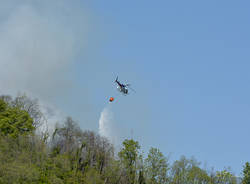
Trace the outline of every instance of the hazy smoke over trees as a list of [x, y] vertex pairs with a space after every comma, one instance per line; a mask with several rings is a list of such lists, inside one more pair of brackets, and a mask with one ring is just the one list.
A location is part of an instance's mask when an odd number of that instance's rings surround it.
[[[80, 11], [76, 4], [66, 1], [35, 1], [6, 1], [1, 3], [0, 12], [0, 41], [0, 93], [15, 95], [19, 92], [24, 92], [29, 94], [29, 96], [38, 97], [45, 112], [49, 112], [54, 108], [47, 102], [56, 96], [64, 95], [69, 91], [72, 86], [69, 79], [68, 75], [76, 57], [77, 53], [84, 43], [84, 36], [87, 28], [85, 19], [83, 13], [79, 14]], [[55, 110], [54, 115], [50, 113], [50, 117], [55, 119], [55, 115], [61, 113]]]
[[[44, 1], [43, 6], [38, 6], [38, 1], [32, 1], [32, 3], [17, 3], [17, 5], [12, 4], [11, 11], [5, 14], [4, 19], [0, 19], [0, 41], [0, 62], [1, 66], [0, 71], [0, 88], [1, 92], [11, 93], [15, 93], [18, 91], [25, 91], [46, 98], [49, 96], [53, 95], [61, 89], [67, 89], [70, 85], [67, 81], [65, 76], [74, 60], [78, 47], [83, 44], [80, 40], [76, 41], [76, 37], [80, 35], [76, 34], [76, 29], [80, 27], [75, 25], [74, 21], [69, 22], [69, 20], [65, 19], [65, 13], [74, 13], [69, 10], [66, 12], [63, 6], [59, 7], [56, 3], [49, 3], [49, 1]], [[62, 3], [66, 4], [66, 1], [61, 1]], [[51, 5], [51, 9], [47, 7]], [[57, 10], [57, 14], [53, 12]]]

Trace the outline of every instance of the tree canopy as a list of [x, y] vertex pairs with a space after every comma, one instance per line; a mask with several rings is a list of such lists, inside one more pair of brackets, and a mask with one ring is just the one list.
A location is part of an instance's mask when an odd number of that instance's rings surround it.
[[[240, 182], [230, 170], [226, 169], [220, 171], [212, 172], [200, 167], [200, 162], [193, 158], [187, 158], [184, 156], [170, 164], [167, 157], [157, 148], [151, 148], [146, 155], [141, 148], [139, 142], [133, 139], [125, 139], [117, 155], [114, 151], [114, 147], [107, 138], [103, 137], [92, 131], [86, 130], [82, 130], [76, 121], [69, 117], [55, 125], [53, 134], [48, 137], [43, 137], [35, 133], [36, 128], [43, 122], [43, 115], [40, 110], [38, 101], [25, 96], [19, 96], [15, 98], [8, 96], [2, 96], [0, 99], [0, 183], [47, 183], [51, 184], [70, 183], [74, 184], [78, 183], [95, 184], [235, 184]], [[242, 184], [250, 184], [250, 165], [247, 161], [243, 169], [243, 173]]]
[[6, 103], [4, 100], [0, 99], [0, 129], [2, 134], [11, 136], [12, 137], [16, 137], [19, 135], [27, 134], [32, 132], [35, 128], [33, 119], [32, 119], [27, 111], [23, 110], [18, 107], [13, 107]]

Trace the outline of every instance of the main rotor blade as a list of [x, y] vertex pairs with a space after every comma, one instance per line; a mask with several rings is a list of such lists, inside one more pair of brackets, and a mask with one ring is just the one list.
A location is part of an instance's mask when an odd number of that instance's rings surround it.
[[136, 93], [136, 91], [132, 88], [129, 86], [131, 85], [127, 86], [128, 88], [132, 90], [132, 91]]

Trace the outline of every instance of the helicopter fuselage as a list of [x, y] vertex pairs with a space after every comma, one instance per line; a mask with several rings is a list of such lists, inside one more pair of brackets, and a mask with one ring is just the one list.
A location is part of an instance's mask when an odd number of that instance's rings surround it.
[[124, 94], [128, 94], [128, 89], [124, 86], [119, 86], [121, 85], [117, 86], [117, 89]]
[[127, 86], [129, 85], [125, 85], [121, 83], [118, 81], [118, 76], [115, 81], [118, 85], [117, 88], [117, 89], [125, 95], [129, 94], [128, 93], [128, 91]]

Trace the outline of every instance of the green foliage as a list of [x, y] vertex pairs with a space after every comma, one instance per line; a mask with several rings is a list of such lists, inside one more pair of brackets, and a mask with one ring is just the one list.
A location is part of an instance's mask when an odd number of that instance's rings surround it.
[[84, 182], [86, 184], [104, 184], [104, 182], [101, 178], [101, 175], [94, 169], [92, 168], [88, 170], [85, 174], [84, 179], [85, 177]]
[[138, 142], [133, 140], [134, 139], [128, 140], [126, 139], [123, 143], [123, 147], [121, 151], [119, 152], [119, 156], [123, 165], [125, 168], [127, 178], [130, 184], [134, 184], [135, 183], [136, 171], [136, 160], [138, 155], [138, 151], [140, 148], [139, 144]]
[[0, 99], [0, 130], [2, 134], [7, 135], [8, 135], [15, 138], [19, 135], [23, 135], [31, 133], [35, 128], [33, 125], [33, 120], [26, 111], [19, 109], [21, 108], [15, 107], [10, 107], [7, 103]]
[[184, 183], [189, 184], [197, 184], [201, 183], [208, 184], [212, 184], [211, 178], [208, 175], [207, 171], [204, 170], [199, 167], [200, 163], [195, 160], [194, 158], [188, 159], [186, 157], [182, 156], [180, 159], [180, 160], [175, 161], [173, 165], [172, 164], [172, 169], [171, 173], [172, 173], [171, 183], [174, 184], [180, 184]]
[[[226, 170], [210, 173], [206, 170], [200, 168], [199, 164], [194, 158], [189, 159], [182, 157], [174, 162], [171, 166], [168, 164], [167, 159], [159, 149], [155, 148], [150, 149], [146, 159], [139, 152], [140, 147], [138, 142], [133, 140], [124, 140], [122, 148], [118, 154], [118, 159], [115, 155], [113, 145], [106, 139], [91, 131], [82, 131], [75, 121], [69, 117], [61, 124], [57, 125], [52, 136], [48, 138], [48, 134], [40, 135], [35, 134], [36, 127], [43, 121], [41, 112], [37, 100], [31, 100], [26, 96], [22, 96], [16, 97], [13, 101], [10, 96], [0, 96], [0, 184], [10, 183], [17, 184], [27, 183], [50, 184], [76, 184], [80, 183], [89, 184], [236, 184], [236, 178], [230, 171]], [[250, 164], [246, 162], [243, 172], [244, 176], [242, 184], [250, 184]]]
[[163, 184], [167, 182], [167, 173], [168, 169], [167, 160], [164, 156], [160, 151], [159, 149], [155, 148], [151, 148], [149, 151], [148, 156], [145, 162], [146, 166], [146, 171], [148, 179], [148, 183], [151, 184]]
[[141, 169], [139, 172], [138, 184], [146, 184], [146, 183], [143, 171]]
[[236, 184], [236, 178], [237, 177], [233, 176], [233, 174], [226, 170], [222, 170], [224, 171], [217, 171], [216, 175], [217, 183], [222, 184]]
[[246, 162], [243, 170], [243, 179], [242, 184], [250, 184], [250, 166], [249, 162]]
[[188, 170], [191, 168], [190, 161], [183, 156], [182, 156], [180, 160], [175, 161], [172, 167], [172, 178], [173, 176], [172, 181], [173, 179], [172, 183], [175, 184], [187, 183]]
[[26, 138], [21, 138], [21, 136], [20, 135], [17, 139], [13, 139], [9, 137], [0, 137], [0, 172], [0, 181], [3, 183], [37, 183], [39, 180], [39, 168], [35, 163], [36, 158], [35, 160], [34, 154], [36, 154], [36, 152], [34, 153], [30, 146], [30, 139]]
[[187, 178], [188, 183], [196, 184], [197, 182], [197, 184], [200, 183], [210, 183], [211, 179], [210, 181], [210, 178], [205, 170], [202, 169], [197, 166], [193, 165], [195, 166], [192, 166], [188, 173]]
[[0, 99], [0, 113], [1, 113], [5, 112], [8, 106], [6, 102], [4, 100]]
[[105, 170], [103, 174], [103, 177], [107, 184], [108, 183], [113, 184], [120, 183], [122, 172], [121, 165], [120, 167], [120, 162], [116, 160], [110, 160], [108, 165]]
[[33, 164], [25, 163], [21, 162], [10, 162], [12, 163], [7, 163], [1, 166], [1, 171], [0, 181], [3, 183], [37, 183], [39, 180], [39, 171], [37, 167]]
[[138, 151], [140, 148], [139, 144], [138, 142], [133, 140], [134, 139], [128, 140], [127, 139], [123, 141], [123, 147], [121, 151], [119, 152], [119, 156], [125, 165], [126, 167], [130, 167], [134, 165], [136, 161], [136, 159], [138, 155]]

